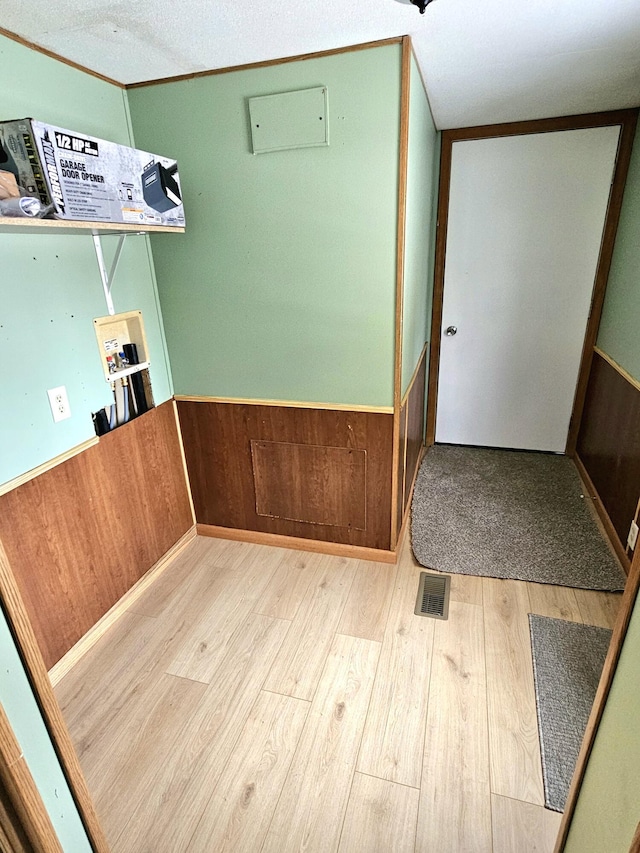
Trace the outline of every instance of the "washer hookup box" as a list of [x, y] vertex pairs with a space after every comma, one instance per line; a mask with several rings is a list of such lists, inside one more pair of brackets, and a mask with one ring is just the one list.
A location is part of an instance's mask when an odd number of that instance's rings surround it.
[[185, 219], [177, 163], [170, 159], [26, 118], [0, 122], [0, 170], [12, 172], [24, 193], [39, 199], [45, 205], [53, 205], [53, 215], [59, 219], [184, 227]]

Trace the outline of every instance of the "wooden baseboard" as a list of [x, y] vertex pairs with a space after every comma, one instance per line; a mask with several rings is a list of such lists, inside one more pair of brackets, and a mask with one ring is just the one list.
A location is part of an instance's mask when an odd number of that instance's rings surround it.
[[625, 550], [625, 546], [621, 541], [605, 508], [602, 501], [599, 496], [596, 488], [578, 454], [577, 453], [572, 457], [579, 474], [593, 503], [595, 509], [604, 529], [604, 531], [622, 566], [626, 574], [629, 575], [630, 565], [630, 559]]
[[49, 678], [54, 687], [94, 645], [120, 617], [147, 589], [171, 563], [174, 559], [196, 536], [196, 529], [195, 524], [160, 558], [127, 593], [119, 599], [116, 603], [49, 671]]
[[197, 524], [197, 535], [226, 539], [254, 544], [261, 544], [284, 548], [294, 549], [371, 561], [395, 564], [397, 559], [397, 552], [331, 542], [235, 528], [231, 528], [202, 524]]

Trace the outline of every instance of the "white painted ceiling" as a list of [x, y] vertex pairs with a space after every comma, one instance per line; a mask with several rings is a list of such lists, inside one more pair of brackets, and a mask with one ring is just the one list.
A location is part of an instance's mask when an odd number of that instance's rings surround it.
[[0, 26], [41, 46], [124, 84], [318, 51], [409, 34], [425, 79], [437, 127], [448, 128], [630, 107], [640, 105], [640, 0], [437, 0], [431, 3], [422, 16], [415, 7], [390, 0], [261, 0], [29, 0], [0, 0]]

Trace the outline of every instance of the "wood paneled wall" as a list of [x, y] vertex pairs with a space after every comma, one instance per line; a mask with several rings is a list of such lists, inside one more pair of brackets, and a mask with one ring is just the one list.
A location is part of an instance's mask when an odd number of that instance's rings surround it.
[[392, 437], [393, 415], [384, 413], [180, 400], [177, 404], [197, 521], [201, 524], [269, 533], [386, 550], [390, 550]]
[[603, 354], [595, 350], [587, 387], [584, 410], [577, 443], [577, 454], [589, 476], [624, 548], [631, 521], [635, 518], [640, 492], [640, 387], [613, 364]]
[[399, 534], [406, 514], [410, 508], [409, 504], [424, 444], [425, 422], [426, 364], [427, 347], [425, 345], [411, 382], [401, 405], [399, 439], [400, 443], [399, 460], [397, 505], [395, 509], [397, 514], [397, 529]]
[[98, 444], [0, 497], [0, 536], [48, 669], [50, 668], [137, 582], [193, 524], [172, 401], [168, 402], [101, 438]]

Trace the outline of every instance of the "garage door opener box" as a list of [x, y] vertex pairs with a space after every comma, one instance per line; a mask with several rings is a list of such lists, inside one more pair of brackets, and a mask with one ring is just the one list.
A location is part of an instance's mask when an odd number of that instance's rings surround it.
[[12, 172], [24, 194], [39, 199], [43, 205], [53, 205], [53, 215], [59, 219], [184, 227], [185, 221], [177, 162], [170, 159], [26, 118], [0, 122], [0, 170]]

